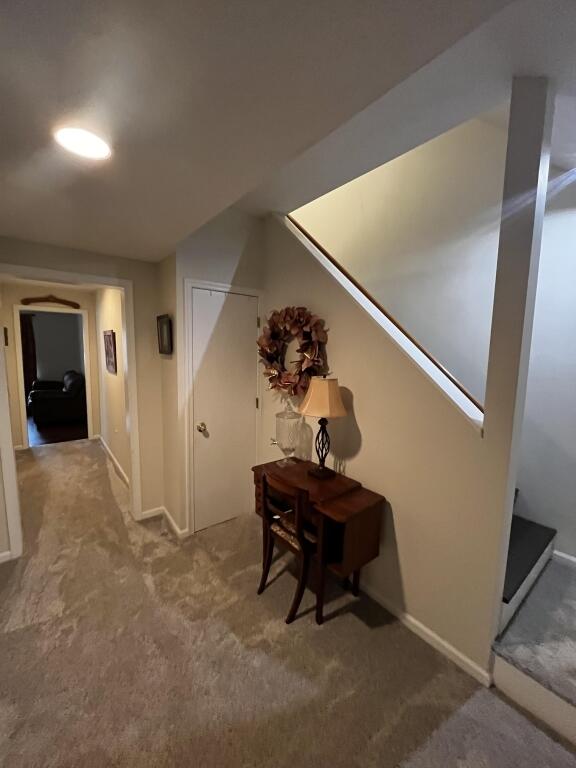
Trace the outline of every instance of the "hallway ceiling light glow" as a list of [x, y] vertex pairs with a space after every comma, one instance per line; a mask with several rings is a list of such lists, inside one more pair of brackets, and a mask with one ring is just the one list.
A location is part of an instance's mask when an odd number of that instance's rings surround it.
[[64, 127], [54, 132], [54, 137], [58, 144], [68, 151], [85, 158], [92, 159], [106, 159], [110, 157], [112, 153], [109, 145], [102, 139], [93, 133], [84, 129], [68, 127]]

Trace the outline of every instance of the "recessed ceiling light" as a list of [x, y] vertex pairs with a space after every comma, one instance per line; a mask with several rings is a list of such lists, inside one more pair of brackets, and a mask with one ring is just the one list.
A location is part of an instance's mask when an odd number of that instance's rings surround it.
[[54, 133], [55, 140], [65, 149], [77, 155], [91, 159], [108, 159], [111, 155], [111, 148], [105, 141], [93, 133], [84, 129], [68, 127], [63, 127]]

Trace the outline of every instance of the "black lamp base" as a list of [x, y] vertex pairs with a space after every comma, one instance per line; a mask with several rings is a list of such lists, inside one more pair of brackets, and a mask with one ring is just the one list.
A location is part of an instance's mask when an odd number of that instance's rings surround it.
[[324, 466], [314, 466], [308, 470], [308, 474], [319, 479], [324, 479], [332, 477], [337, 473], [333, 470]]
[[323, 479], [334, 476], [335, 472], [325, 466], [325, 461], [329, 453], [330, 445], [330, 438], [326, 427], [328, 422], [326, 418], [320, 418], [319, 421], [320, 428], [316, 436], [315, 444], [316, 452], [318, 457], [319, 463], [318, 467], [309, 468], [309, 474], [317, 478]]

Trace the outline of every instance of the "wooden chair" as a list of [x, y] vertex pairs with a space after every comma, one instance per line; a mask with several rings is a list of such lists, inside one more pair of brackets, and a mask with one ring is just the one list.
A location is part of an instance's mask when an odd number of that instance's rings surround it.
[[290, 624], [295, 618], [307, 583], [310, 561], [316, 553], [317, 545], [317, 536], [309, 518], [309, 496], [307, 491], [291, 487], [274, 477], [263, 474], [261, 486], [261, 503], [263, 527], [263, 570], [257, 594], [264, 592], [271, 565], [276, 541], [294, 553], [299, 561], [298, 582], [292, 603], [285, 622]]

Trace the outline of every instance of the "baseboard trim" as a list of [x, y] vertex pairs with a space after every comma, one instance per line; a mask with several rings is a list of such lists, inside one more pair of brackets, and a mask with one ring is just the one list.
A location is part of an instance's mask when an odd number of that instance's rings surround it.
[[158, 507], [143, 511], [137, 520], [141, 521], [159, 516], [163, 516], [171, 529], [178, 539], [182, 539], [186, 538], [190, 535], [188, 529], [181, 529], [177, 524], [165, 506], [160, 506]]
[[500, 657], [496, 655], [493, 674], [495, 686], [518, 705], [543, 722], [571, 743], [576, 744], [576, 708], [565, 700], [545, 687], [535, 680]]
[[164, 516], [166, 511], [164, 507], [158, 507], [145, 510], [139, 515], [138, 520], [143, 520], [150, 519], [155, 517]]
[[554, 550], [553, 554], [553, 558], [557, 560], [571, 565], [576, 567], [576, 557], [562, 552], [558, 550]]
[[24, 445], [20, 444], [19, 445], [15, 445], [14, 448], [15, 451], [19, 451], [26, 450], [26, 448]]
[[[130, 487], [130, 481], [118, 460], [104, 439], [101, 435], [97, 436], [97, 437], [108, 456], [114, 465], [120, 477], [127, 487]], [[96, 439], [96, 436], [93, 437]]]
[[171, 515], [167, 508], [163, 507], [163, 512], [164, 516], [172, 530], [178, 539], [183, 539], [187, 538], [190, 534], [189, 530], [180, 528]]
[[0, 552], [0, 564], [7, 562], [11, 560], [18, 559], [13, 555], [12, 551], [3, 551], [5, 552]]
[[480, 666], [445, 640], [424, 624], [406, 612], [394, 605], [369, 584], [362, 584], [362, 590], [394, 616], [405, 626], [434, 648], [452, 661], [463, 670], [487, 688], [491, 686], [493, 681], [491, 673]]

